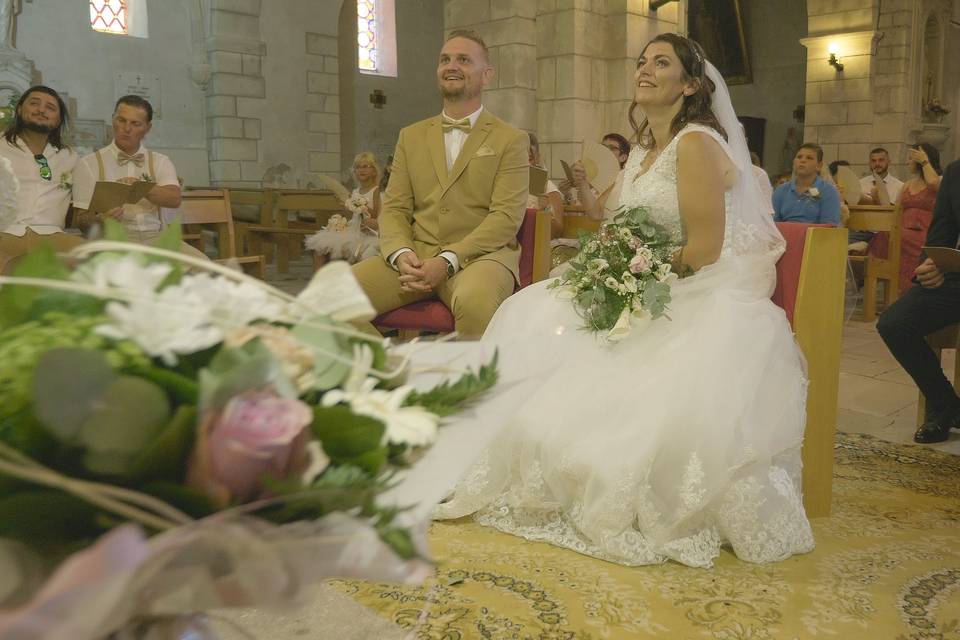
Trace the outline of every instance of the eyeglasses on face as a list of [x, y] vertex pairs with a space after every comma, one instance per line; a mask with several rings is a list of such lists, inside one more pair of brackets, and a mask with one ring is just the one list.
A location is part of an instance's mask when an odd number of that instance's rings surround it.
[[45, 156], [41, 154], [33, 156], [39, 167], [39, 174], [42, 179], [48, 181], [52, 180], [52, 171]]

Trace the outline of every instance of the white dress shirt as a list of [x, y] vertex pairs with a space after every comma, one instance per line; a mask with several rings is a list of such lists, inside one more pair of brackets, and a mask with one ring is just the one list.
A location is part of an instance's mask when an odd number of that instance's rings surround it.
[[[447, 172], [450, 173], [469, 134], [457, 128], [453, 128], [443, 133]], [[459, 260], [454, 252], [442, 251], [439, 255], [448, 261], [453, 267], [455, 274], [459, 269]], [[402, 254], [413, 250], [410, 248], [403, 248], [396, 251], [388, 257], [388, 263], [396, 269], [396, 259]], [[471, 129], [475, 126], [478, 119], [483, 110], [482, 104], [478, 109], [468, 116], [470, 123]], [[452, 119], [444, 112], [442, 116]]]
[[41, 167], [24, 141], [17, 139], [18, 146], [14, 146], [4, 139], [0, 139], [0, 155], [8, 159], [19, 182], [19, 190], [17, 194], [17, 218], [1, 232], [22, 237], [28, 228], [41, 235], [63, 232], [71, 197], [71, 174], [77, 163], [77, 154], [69, 148], [57, 149], [48, 143], [43, 153], [52, 172], [50, 181], [44, 180], [40, 175]]
[[[887, 173], [883, 180], [885, 187], [890, 199], [890, 203], [876, 203], [881, 205], [890, 204], [895, 204], [898, 200], [904, 183], [889, 173]], [[872, 173], [860, 179], [861, 190], [864, 195], [870, 195], [874, 186], [875, 177]]]
[[[150, 151], [142, 145], [136, 153], [144, 155], [143, 167], [139, 167], [132, 161], [121, 166], [117, 160], [120, 151], [113, 142], [98, 152], [103, 162], [104, 176], [100, 178], [100, 168], [96, 153], [85, 156], [78, 162], [74, 174], [74, 204], [77, 208], [87, 210], [90, 204], [96, 182], [102, 179], [106, 181], [117, 181], [129, 177], [154, 181], [158, 186], [179, 185], [176, 169], [170, 159], [165, 155]], [[137, 232], [159, 231], [162, 225], [158, 206], [145, 198], [134, 204], [123, 205], [123, 225], [127, 230]], [[153, 175], [151, 169], [150, 158], [151, 154], [153, 162]]]

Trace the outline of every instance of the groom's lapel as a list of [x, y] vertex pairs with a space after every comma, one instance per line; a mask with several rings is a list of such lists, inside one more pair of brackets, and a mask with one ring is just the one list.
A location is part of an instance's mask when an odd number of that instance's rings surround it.
[[446, 161], [446, 153], [441, 125], [441, 117], [439, 115], [432, 119], [428, 126], [427, 135], [427, 143], [432, 162], [434, 168], [440, 185], [445, 189], [447, 184], [448, 176]]
[[475, 125], [465, 141], [453, 166], [448, 180], [444, 185], [441, 195], [447, 191], [452, 184], [456, 182], [489, 134], [494, 124], [494, 118], [485, 110], [480, 115]]

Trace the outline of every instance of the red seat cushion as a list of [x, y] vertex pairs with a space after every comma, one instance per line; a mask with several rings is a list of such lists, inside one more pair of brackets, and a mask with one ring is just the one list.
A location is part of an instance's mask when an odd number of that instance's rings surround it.
[[[446, 333], [454, 331], [454, 319], [450, 310], [439, 300], [432, 299], [415, 302], [385, 313], [374, 319], [373, 324], [378, 327], [389, 329], [423, 331]], [[520, 289], [532, 283], [536, 224], [536, 209], [527, 209], [517, 237], [521, 249], [519, 264]]]
[[793, 325], [794, 313], [797, 297], [806, 237], [807, 229], [813, 227], [831, 227], [835, 225], [782, 222], [777, 222], [776, 225], [786, 241], [786, 250], [776, 265], [777, 277], [776, 287], [770, 300], [785, 310], [789, 322]]

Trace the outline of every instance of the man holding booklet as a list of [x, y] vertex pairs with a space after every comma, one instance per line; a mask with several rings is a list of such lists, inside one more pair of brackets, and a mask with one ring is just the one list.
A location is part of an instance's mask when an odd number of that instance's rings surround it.
[[924, 338], [937, 330], [960, 321], [960, 253], [956, 249], [960, 236], [960, 161], [956, 161], [947, 167], [940, 184], [932, 221], [926, 240], [924, 259], [915, 269], [915, 286], [910, 289], [883, 313], [878, 322], [878, 330], [891, 352], [914, 380], [926, 399], [926, 413], [924, 422], [913, 437], [916, 443], [933, 443], [948, 440], [950, 429], [960, 427], [960, 398], [943, 372], [940, 362]]
[[[74, 205], [77, 222], [83, 228], [106, 218], [112, 218], [122, 223], [131, 241], [150, 244], [160, 235], [162, 227], [160, 208], [177, 208], [182, 200], [176, 168], [167, 156], [148, 149], [141, 143], [152, 127], [153, 108], [150, 103], [140, 96], [128, 95], [118, 98], [112, 120], [114, 139], [110, 145], [82, 158], [77, 164], [74, 174]], [[182, 251], [203, 257], [202, 252], [184, 243]]]

